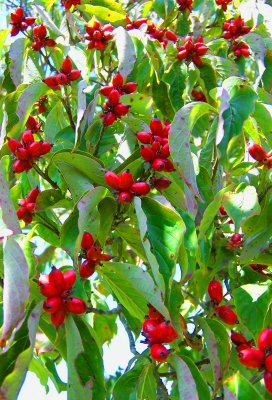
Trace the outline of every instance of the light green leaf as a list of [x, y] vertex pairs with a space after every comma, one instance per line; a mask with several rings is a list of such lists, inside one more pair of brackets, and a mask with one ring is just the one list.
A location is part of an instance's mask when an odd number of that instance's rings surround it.
[[89, 5], [85, 4], [86, 5], [81, 5], [77, 6], [77, 9], [85, 14], [90, 19], [94, 16], [95, 16], [104, 22], [109, 22], [109, 21], [113, 24], [121, 24], [121, 25], [125, 24], [125, 17], [124, 15], [120, 13], [105, 7]]
[[147, 364], [143, 369], [139, 377], [139, 379], [136, 385], [137, 389], [137, 400], [155, 400], [157, 399], [156, 390], [157, 385], [153, 372], [153, 365], [151, 364]]

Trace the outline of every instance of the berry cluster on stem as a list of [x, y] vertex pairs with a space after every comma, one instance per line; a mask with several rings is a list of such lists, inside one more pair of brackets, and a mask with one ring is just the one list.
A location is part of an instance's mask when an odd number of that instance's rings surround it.
[[93, 20], [86, 24], [86, 30], [85, 39], [89, 42], [87, 48], [90, 49], [94, 49], [94, 48], [100, 51], [104, 50], [107, 46], [109, 41], [113, 38], [113, 34], [112, 33], [113, 27], [111, 24], [107, 24], [103, 26], [102, 26], [100, 22], [96, 20], [94, 22]]
[[32, 33], [33, 31], [33, 40], [32, 49], [36, 51], [40, 51], [43, 47], [54, 47], [56, 44], [55, 40], [51, 39], [52, 38], [47, 37], [47, 29], [45, 25], [43, 24], [42, 24], [34, 27]]
[[25, 31], [28, 27], [33, 25], [35, 22], [35, 18], [31, 17], [25, 17], [24, 11], [23, 8], [19, 7], [17, 8], [16, 8], [15, 12], [10, 14], [10, 19], [12, 27], [10, 32], [11, 36], [16, 36], [20, 32], [21, 32]]
[[61, 89], [61, 85], [67, 85], [76, 80], [80, 78], [81, 74], [81, 71], [76, 69], [72, 69], [72, 62], [70, 58], [66, 57], [63, 61], [61, 65], [61, 69], [59, 73], [55, 74], [54, 76], [50, 76], [43, 79], [43, 82], [52, 89], [55, 90], [59, 90]]
[[180, 60], [187, 60], [185, 61], [190, 62], [192, 61], [196, 66], [200, 66], [204, 63], [203, 62], [201, 58], [203, 56], [207, 53], [208, 49], [208, 47], [204, 44], [204, 40], [203, 37], [199, 37], [194, 40], [193, 40], [192, 36], [188, 35], [187, 35], [184, 40], [184, 45], [178, 47], [178, 51], [177, 58]]
[[238, 322], [238, 318], [236, 313], [229, 307], [227, 305], [223, 305], [219, 306], [223, 299], [223, 289], [222, 284], [218, 281], [214, 279], [214, 280], [210, 281], [209, 285], [208, 286], [208, 292], [210, 297], [212, 301], [212, 304], [216, 313], [221, 320], [225, 323], [229, 325], [233, 325], [237, 323]]
[[36, 200], [40, 192], [38, 188], [33, 188], [28, 194], [26, 198], [24, 199], [19, 199], [18, 201], [18, 205], [19, 203], [20, 207], [16, 212], [17, 216], [19, 220], [23, 220], [26, 223], [30, 223], [32, 222], [32, 218], [35, 211]]

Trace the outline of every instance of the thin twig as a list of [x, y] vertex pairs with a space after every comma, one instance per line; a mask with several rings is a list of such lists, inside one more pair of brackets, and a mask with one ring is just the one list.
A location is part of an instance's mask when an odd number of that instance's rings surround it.
[[36, 172], [44, 179], [55, 189], [56, 189], [60, 190], [59, 186], [49, 177], [47, 173], [43, 172], [38, 166], [37, 164], [33, 163], [32, 165]]
[[135, 341], [133, 335], [126, 319], [124, 315], [125, 314], [120, 313], [119, 316], [120, 320], [122, 323], [125, 329], [128, 336], [130, 348], [131, 354], [132, 352], [135, 356], [140, 354], [138, 352], [136, 349], [135, 345]]
[[198, 298], [191, 293], [184, 289], [181, 289], [183, 293], [184, 293], [190, 297], [200, 306], [204, 309], [206, 309], [207, 308], [205, 304], [201, 302]]
[[95, 156], [97, 156], [99, 149], [100, 145], [103, 135], [105, 129], [105, 125], [103, 124], [101, 129], [99, 133], [99, 136], [98, 141], [95, 147], [93, 154]]
[[109, 315], [120, 314], [121, 310], [121, 309], [119, 306], [111, 310], [106, 310], [98, 309], [93, 307], [89, 307], [86, 312], [89, 313], [91, 312], [96, 314], [103, 315]]
[[62, 102], [68, 115], [68, 116], [70, 123], [71, 126], [74, 131], [76, 130], [76, 125], [73, 119], [71, 106], [69, 100], [69, 96], [67, 91], [67, 87], [64, 85], [65, 98], [61, 100], [63, 101]]

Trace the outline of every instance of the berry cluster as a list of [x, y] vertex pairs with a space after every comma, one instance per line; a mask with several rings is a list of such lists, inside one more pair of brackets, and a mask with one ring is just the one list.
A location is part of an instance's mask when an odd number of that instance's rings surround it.
[[92, 234], [88, 232], [84, 232], [81, 242], [81, 248], [82, 250], [81, 257], [85, 259], [82, 263], [79, 268], [79, 273], [82, 279], [86, 279], [90, 277], [95, 271], [95, 266], [100, 265], [102, 261], [108, 261], [112, 259], [112, 256], [102, 253], [102, 249], [96, 245]]
[[199, 91], [195, 89], [193, 89], [191, 93], [191, 96], [197, 101], [207, 102], [207, 100], [205, 94], [201, 91]]
[[21, 7], [19, 7], [14, 11], [16, 12], [10, 14], [10, 18], [12, 27], [10, 32], [11, 36], [16, 36], [21, 30], [21, 32], [25, 31], [28, 27], [33, 25], [35, 22], [35, 18], [31, 17], [25, 17], [24, 12], [24, 11]]
[[13, 172], [20, 173], [24, 171], [29, 171], [33, 166], [33, 161], [37, 160], [40, 157], [46, 154], [50, 151], [52, 146], [49, 142], [41, 141], [35, 141], [33, 134], [29, 129], [23, 132], [21, 139], [21, 142], [17, 141], [16, 139], [8, 138], [8, 147], [17, 158], [13, 165]]
[[149, 311], [148, 316], [149, 318], [145, 320], [142, 326], [142, 333], [145, 338], [144, 343], [149, 344], [150, 348], [151, 357], [155, 360], [159, 362], [164, 362], [168, 358], [169, 352], [167, 348], [162, 343], [170, 343], [178, 338], [178, 334], [170, 323], [169, 321], [165, 321], [164, 318], [153, 306], [149, 305]]
[[100, 51], [105, 49], [107, 46], [108, 42], [112, 39], [113, 35], [112, 33], [113, 27], [111, 24], [107, 24], [103, 26], [102, 26], [100, 22], [96, 21], [92, 22], [89, 22], [86, 26], [86, 30], [85, 39], [89, 41], [87, 48], [90, 49], [94, 49], [94, 48]]
[[239, 42], [233, 41], [231, 48], [234, 54], [237, 58], [242, 57], [242, 56], [247, 58], [248, 57], [251, 55], [249, 48], [249, 46], [245, 43], [243, 42]]
[[35, 188], [30, 191], [25, 199], [19, 199], [18, 203], [20, 207], [16, 212], [17, 216], [19, 220], [23, 220], [26, 223], [31, 223], [32, 221], [32, 216], [35, 210], [35, 206], [36, 200], [40, 192], [38, 188]]
[[268, 169], [271, 169], [272, 167], [272, 152], [271, 150], [268, 154], [260, 145], [253, 143], [248, 147], [248, 151], [252, 158], [259, 162], [259, 166], [265, 165]]
[[272, 393], [272, 328], [264, 328], [260, 333], [258, 337], [258, 348], [252, 347], [251, 345], [240, 350], [239, 349], [238, 358], [240, 363], [244, 365], [249, 368], [255, 368], [264, 369], [264, 380], [265, 386], [268, 392]]
[[178, 38], [176, 34], [172, 31], [167, 29], [158, 28], [154, 23], [152, 23], [148, 25], [147, 32], [149, 34], [150, 38], [158, 40], [159, 42], [163, 44], [163, 47], [166, 47], [168, 41], [177, 42]]
[[145, 161], [149, 162], [151, 166], [155, 171], [159, 171], [172, 172], [174, 169], [173, 163], [169, 160], [170, 152], [168, 138], [171, 125], [169, 122], [165, 122], [163, 126], [162, 122], [159, 119], [153, 118], [150, 123], [150, 132], [141, 131], [136, 134], [138, 140], [142, 145], [140, 151], [141, 156]]
[[146, 24], [148, 20], [147, 18], [141, 18], [134, 21], [132, 21], [127, 15], [126, 17], [126, 28], [127, 30], [138, 29], [144, 24]]
[[251, 29], [251, 27], [245, 25], [244, 21], [242, 18], [238, 17], [233, 20], [234, 21], [228, 20], [223, 24], [223, 29], [225, 32], [223, 36], [225, 39], [229, 39], [232, 40], [236, 39], [240, 36], [247, 34]]
[[41, 125], [42, 125], [34, 116], [30, 115], [25, 125], [26, 128], [34, 133], [41, 132]]
[[46, 112], [46, 106], [45, 104], [47, 101], [48, 96], [46, 95], [44, 96], [42, 96], [38, 101], [34, 103], [34, 106], [38, 108], [38, 114], [42, 114], [42, 113]]
[[238, 248], [243, 244], [244, 240], [244, 235], [239, 233], [234, 233], [230, 238], [227, 244], [227, 248], [231, 250], [234, 250]]
[[188, 35], [188, 36], [185, 37], [184, 41], [184, 45], [178, 47], [178, 51], [177, 58], [180, 60], [185, 60], [188, 62], [192, 61], [196, 66], [200, 66], [204, 63], [201, 59], [202, 55], [203, 56], [207, 53], [208, 49], [204, 42], [203, 37], [198, 37], [194, 42], [192, 37]]
[[122, 172], [119, 176], [115, 173], [111, 171], [107, 171], [104, 178], [108, 186], [109, 186], [117, 192], [118, 196], [118, 200], [122, 203], [131, 203], [134, 196], [142, 196], [147, 195], [150, 191], [150, 187], [145, 181], [135, 182], [132, 174], [127, 170]]
[[185, 11], [186, 9], [190, 11], [188, 12], [192, 12], [193, 8], [192, 6], [193, 0], [177, 0], [177, 4], [179, 5], [179, 10], [181, 11]]
[[41, 275], [39, 279], [40, 290], [41, 294], [48, 298], [43, 303], [43, 310], [50, 314], [52, 325], [59, 326], [64, 322], [67, 312], [78, 314], [86, 313], [87, 307], [84, 300], [72, 296], [72, 287], [76, 280], [76, 273], [72, 270], [68, 270], [63, 272], [53, 266], [51, 272], [47, 275]]
[[129, 112], [130, 106], [122, 103], [120, 103], [120, 99], [121, 95], [126, 94], [134, 93], [137, 89], [137, 83], [133, 82], [124, 83], [124, 80], [121, 74], [117, 73], [112, 80], [112, 85], [103, 86], [100, 90], [100, 94], [109, 98], [103, 106], [104, 111], [101, 115], [101, 118], [103, 118], [103, 123], [108, 126], [112, 125], [118, 118], [125, 115]]
[[223, 298], [223, 288], [220, 282], [216, 280], [213, 280], [209, 283], [208, 288], [208, 292], [213, 304], [215, 312], [222, 321], [229, 325], [233, 325], [237, 323], [238, 317], [237, 319], [237, 314], [230, 308], [226, 305], [224, 305], [218, 306], [218, 304], [222, 302]]
[[231, 337], [230, 337], [232, 342], [236, 347], [237, 353], [245, 349], [252, 348], [254, 345], [254, 340], [250, 340], [248, 341], [245, 336], [244, 337], [241, 333], [232, 331], [231, 333]]
[[81, 4], [81, 0], [61, 0], [61, 4], [64, 6], [66, 10], [68, 10], [73, 6], [79, 5]]
[[53, 76], [50, 76], [44, 79], [43, 80], [44, 83], [52, 89], [55, 90], [60, 90], [61, 86], [61, 85], [65, 85], [69, 84], [73, 81], [79, 79], [81, 75], [81, 71], [76, 69], [72, 69], [72, 62], [69, 57], [66, 57], [63, 61], [61, 65], [61, 69], [59, 73]]
[[233, 1], [231, 0], [216, 0], [216, 4], [219, 6], [221, 6], [222, 10], [225, 11], [227, 10], [227, 5]]
[[32, 49], [36, 51], [40, 51], [42, 47], [46, 47], [44, 46], [50, 47], [54, 47], [56, 44], [55, 40], [51, 39], [47, 37], [47, 29], [45, 25], [41, 24], [42, 25], [38, 25], [33, 28], [33, 40]]

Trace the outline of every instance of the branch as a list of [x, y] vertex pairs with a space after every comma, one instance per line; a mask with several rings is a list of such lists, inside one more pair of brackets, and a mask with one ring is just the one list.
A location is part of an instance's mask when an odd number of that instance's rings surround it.
[[121, 307], [119, 306], [111, 310], [105, 310], [99, 309], [92, 307], [88, 307], [86, 313], [91, 313], [91, 312], [96, 314], [103, 315], [109, 315], [120, 314], [121, 310]]
[[44, 179], [55, 189], [56, 189], [60, 190], [59, 186], [50, 178], [48, 174], [42, 171], [37, 164], [33, 163], [32, 165], [36, 172]]
[[206, 309], [207, 308], [205, 304], [201, 302], [198, 298], [191, 293], [184, 289], [181, 289], [183, 293], [184, 293], [190, 297], [200, 306], [204, 309]]
[[[130, 351], [135, 355], [139, 355], [139, 354], [136, 349], [135, 345], [135, 341], [133, 335], [126, 319], [124, 315], [125, 314], [120, 313], [119, 316], [120, 320], [122, 323], [125, 329], [129, 339]], [[121, 306], [120, 306], [121, 308], [123, 307]]]
[[68, 116], [70, 123], [71, 126], [74, 131], [76, 130], [76, 125], [73, 119], [71, 106], [69, 100], [69, 96], [67, 90], [67, 88], [64, 84], [65, 99], [63, 98], [61, 98], [61, 100], [68, 115]]
[[100, 144], [102, 139], [105, 128], [105, 125], [103, 124], [101, 129], [99, 133], [99, 136], [98, 141], [95, 147], [93, 154], [93, 156], [97, 156], [99, 149]]

